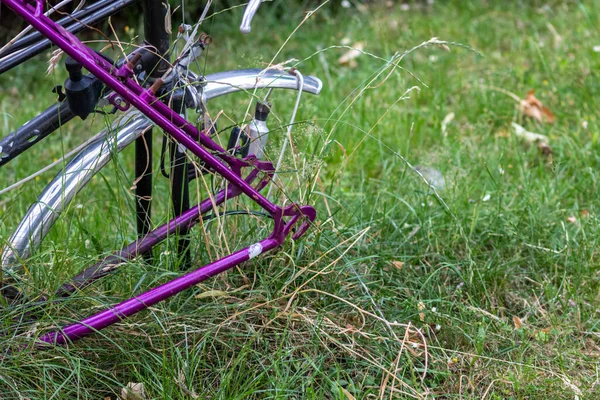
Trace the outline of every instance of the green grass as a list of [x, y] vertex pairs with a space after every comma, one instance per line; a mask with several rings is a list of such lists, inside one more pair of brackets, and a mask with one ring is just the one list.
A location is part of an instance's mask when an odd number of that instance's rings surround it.
[[[282, 175], [290, 198], [317, 206], [318, 222], [305, 238], [203, 284], [68, 348], [13, 353], [0, 360], [0, 398], [115, 398], [129, 382], [143, 382], [148, 398], [223, 398], [379, 398], [594, 399], [599, 396], [597, 378], [600, 338], [598, 244], [600, 206], [598, 202], [600, 65], [599, 2], [510, 3], [482, 2], [436, 2], [431, 6], [370, 6], [366, 11], [342, 10], [335, 18], [326, 10], [314, 14], [294, 35], [274, 62], [298, 58], [301, 71], [322, 77], [326, 87], [319, 97], [305, 97], [297, 119], [304, 121], [294, 132], [301, 169]], [[53, 290], [62, 280], [134, 237], [131, 153], [129, 148], [76, 199], [27, 266], [23, 279], [31, 298]], [[24, 323], [16, 330], [14, 321], [32, 306], [3, 308], [1, 347], [31, 342], [23, 332], [37, 335], [179, 275], [171, 241], [156, 250], [154, 266], [135, 261], [114, 276], [66, 301], [38, 307], [39, 325]], [[304, 16], [294, 8], [281, 16], [267, 4], [261, 9], [260, 22], [249, 37], [241, 37], [225, 15], [205, 27], [215, 39], [206, 57], [207, 72], [267, 64]], [[44, 78], [42, 60], [0, 77], [0, 105], [3, 133], [17, 127], [54, 99], [50, 88], [64, 79], [62, 72]], [[84, 140], [105, 122], [99, 118], [71, 125], [1, 170], [0, 188], [32, 173]], [[194, 263], [200, 265], [267, 234], [271, 225], [255, 218], [229, 217], [222, 228], [214, 224], [204, 228], [219, 238], [207, 244], [200, 228], [193, 233]], [[53, 173], [49, 173], [0, 199], [0, 238], [6, 238]], [[530, 88], [558, 116], [555, 124], [541, 124], [519, 114], [516, 101], [496, 88], [524, 97]], [[550, 138], [551, 159], [512, 135], [512, 121]], [[316, 55], [317, 49], [341, 44], [347, 38], [351, 44], [363, 42], [368, 53], [358, 58], [356, 68], [337, 65], [345, 49], [333, 48]], [[247, 95], [218, 100], [210, 108], [214, 116], [221, 108], [233, 120], [243, 119], [247, 106]], [[447, 189], [435, 193], [409, 165], [436, 167], [446, 177]], [[156, 178], [157, 224], [166, 219], [167, 181]], [[275, 115], [286, 125], [294, 98], [283, 92], [275, 97]], [[422, 47], [402, 57], [396, 70], [388, 60], [434, 38], [462, 45]], [[270, 158], [276, 158], [283, 131], [274, 132]], [[443, 134], [441, 123], [451, 111], [456, 116]], [[193, 191], [206, 194], [204, 183], [198, 182]], [[246, 201], [229, 207], [251, 207]], [[514, 316], [524, 323], [516, 330]], [[288, 158], [284, 170], [295, 168]], [[239, 21], [239, 9], [229, 17]]]

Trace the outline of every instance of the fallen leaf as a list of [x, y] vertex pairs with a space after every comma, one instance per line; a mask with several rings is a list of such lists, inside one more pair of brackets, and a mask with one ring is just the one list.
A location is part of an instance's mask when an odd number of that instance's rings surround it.
[[523, 327], [523, 323], [519, 317], [515, 316], [513, 316], [513, 322], [515, 329], [519, 329]]
[[395, 267], [400, 270], [400, 268], [401, 270], [404, 264], [404, 262], [398, 261], [393, 261], [392, 263], [394, 267]]
[[354, 60], [363, 54], [362, 51], [364, 47], [364, 43], [360, 42], [356, 42], [352, 47], [354, 47], [345, 53], [337, 60], [340, 65], [346, 65], [352, 68], [356, 67], [356, 63]]
[[522, 113], [537, 120], [539, 122], [545, 122], [554, 123], [555, 119], [554, 115], [547, 107], [543, 105], [541, 101], [536, 98], [532, 89], [527, 94], [526, 98], [520, 102], [519, 109]]
[[145, 392], [143, 383], [137, 383], [129, 382], [126, 387], [121, 389], [121, 400], [146, 400]]
[[[419, 302], [418, 305], [418, 310], [421, 311], [425, 309], [426, 308], [423, 302]], [[425, 316], [423, 312], [419, 313], [419, 315], [420, 321], [424, 321], [425, 320]]]
[[516, 136], [522, 138], [529, 145], [535, 144], [542, 153], [543, 155], [548, 156], [552, 154], [552, 150], [549, 144], [549, 139], [547, 136], [536, 133], [530, 132], [518, 124], [513, 122], [512, 125], [514, 129]]

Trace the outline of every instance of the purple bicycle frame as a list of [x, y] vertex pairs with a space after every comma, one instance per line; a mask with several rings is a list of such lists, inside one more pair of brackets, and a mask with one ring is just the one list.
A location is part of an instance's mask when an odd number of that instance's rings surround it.
[[[291, 237], [295, 240], [304, 234], [316, 217], [316, 210], [312, 207], [293, 204], [284, 208], [271, 202], [258, 191], [268, 184], [273, 172], [272, 163], [260, 161], [251, 156], [244, 159], [234, 158], [206, 135], [156, 98], [152, 90], [143, 88], [132, 78], [133, 72], [127, 64], [117, 68], [82, 44], [77, 38], [43, 14], [45, 0], [0, 0], [11, 9], [130, 104], [134, 106], [176, 141], [204, 161], [205, 165], [229, 182], [229, 186], [213, 199], [208, 199], [123, 249], [111, 257], [124, 260], [132, 258], [150, 248], [178, 229], [190, 227], [200, 220], [200, 215], [228, 199], [243, 193], [270, 214], [274, 221], [273, 230], [269, 237], [234, 253], [80, 321], [38, 338], [37, 347], [44, 347], [50, 344], [66, 344], [89, 335], [185, 290], [196, 284], [266, 252], [281, 246], [294, 227], [303, 220]], [[261, 172], [268, 176], [261, 180], [256, 188], [251, 185]], [[253, 168], [246, 178], [241, 177], [243, 167]]]

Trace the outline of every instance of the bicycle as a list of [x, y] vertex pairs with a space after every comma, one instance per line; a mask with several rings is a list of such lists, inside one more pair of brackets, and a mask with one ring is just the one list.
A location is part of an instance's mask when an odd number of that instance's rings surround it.
[[[271, 110], [267, 101], [258, 101], [254, 118], [246, 130], [233, 128], [226, 149], [214, 140], [214, 123], [205, 123], [203, 131], [184, 118], [186, 109], [196, 109], [202, 119], [206, 119], [206, 103], [213, 98], [240, 91], [268, 90], [289, 89], [298, 91], [296, 110], [303, 92], [318, 94], [322, 88], [322, 82], [316, 77], [305, 77], [297, 70], [261, 69], [231, 71], [202, 76], [189, 69], [210, 42], [210, 36], [200, 35], [190, 26], [181, 26], [179, 32], [185, 39], [185, 46], [175, 61], [169, 62], [170, 45], [168, 31], [169, 11], [160, 0], [144, 0], [144, 21], [147, 41], [137, 49], [116, 61], [84, 45], [75, 35], [87, 26], [103, 20], [137, 0], [122, 0], [111, 3], [107, 0], [100, 0], [55, 22], [45, 14], [46, 1], [42, 0], [1, 0], [4, 4], [38, 31], [18, 39], [0, 51], [0, 74], [20, 64], [54, 44], [68, 56], [65, 63], [69, 76], [63, 88], [57, 87], [58, 102], [0, 141], [0, 166], [4, 165], [47, 137], [59, 127], [77, 117], [84, 119], [104, 106], [112, 108], [111, 113], [122, 112], [122, 117], [87, 143], [45, 189], [5, 245], [1, 256], [4, 279], [3, 297], [16, 301], [23, 294], [10, 280], [15, 280], [20, 264], [35, 251], [60, 215], [78, 193], [119, 151], [135, 142], [136, 156], [136, 215], [138, 239], [127, 246], [86, 269], [61, 287], [55, 297], [71, 296], [101, 278], [113, 273], [128, 261], [141, 256], [151, 262], [151, 249], [170, 236], [187, 231], [204, 219], [219, 216], [218, 206], [244, 194], [273, 220], [273, 230], [269, 236], [251, 245], [80, 321], [37, 338], [35, 348], [66, 344], [94, 333], [185, 290], [198, 283], [281, 246], [289, 235], [295, 240], [303, 236], [316, 218], [316, 210], [308, 205], [277, 205], [260, 192], [275, 180], [277, 167], [262, 158], [269, 132], [264, 124]], [[160, 128], [174, 141], [170, 144], [172, 200], [176, 218], [151, 231], [152, 158], [151, 137], [153, 125]], [[189, 181], [210, 173], [221, 177], [228, 183], [193, 208], [189, 203]], [[251, 0], [246, 8], [240, 29], [241, 33], [249, 33], [252, 20], [262, 0]], [[181, 238], [177, 249], [189, 261], [189, 239]], [[191, 170], [187, 169], [186, 152], [196, 156], [201, 162]]]

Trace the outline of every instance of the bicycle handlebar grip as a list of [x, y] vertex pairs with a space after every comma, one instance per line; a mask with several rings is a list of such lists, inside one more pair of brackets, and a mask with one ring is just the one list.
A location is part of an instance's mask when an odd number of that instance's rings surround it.
[[251, 32], [251, 24], [252, 20], [256, 13], [260, 5], [262, 0], [250, 0], [245, 10], [241, 25], [240, 26], [240, 33], [247, 34]]

